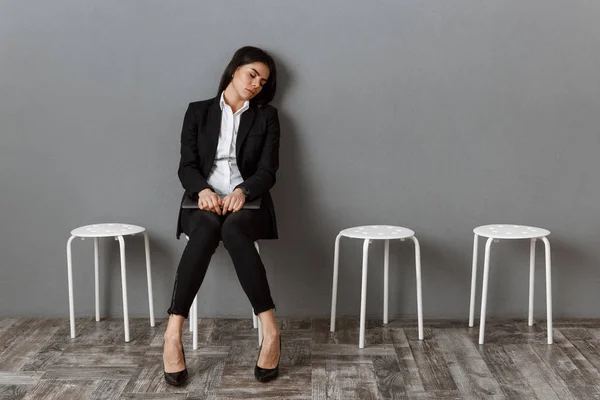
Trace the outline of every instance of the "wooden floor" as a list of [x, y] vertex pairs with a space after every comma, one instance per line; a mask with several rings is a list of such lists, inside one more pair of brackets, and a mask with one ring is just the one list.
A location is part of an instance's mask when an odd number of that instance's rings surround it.
[[600, 320], [573, 320], [555, 321], [554, 345], [546, 345], [545, 323], [529, 328], [525, 321], [488, 321], [485, 346], [477, 345], [477, 327], [468, 329], [465, 321], [455, 322], [426, 321], [425, 340], [419, 342], [414, 321], [392, 321], [385, 329], [379, 321], [369, 321], [366, 349], [358, 349], [358, 321], [354, 319], [339, 319], [336, 334], [330, 334], [328, 320], [311, 320], [281, 319], [283, 348], [280, 377], [276, 381], [264, 384], [254, 380], [253, 369], [257, 354], [256, 331], [252, 329], [250, 319], [201, 319], [198, 351], [192, 351], [189, 331], [184, 336], [190, 380], [185, 388], [167, 386], [162, 377], [162, 336], [167, 320], [161, 320], [151, 329], [146, 319], [131, 320], [131, 343], [124, 344], [122, 320], [113, 319], [96, 322], [91, 318], [77, 319], [78, 338], [70, 340], [68, 319], [0, 318], [0, 399], [250, 399], [255, 398], [330, 399], [600, 399]]

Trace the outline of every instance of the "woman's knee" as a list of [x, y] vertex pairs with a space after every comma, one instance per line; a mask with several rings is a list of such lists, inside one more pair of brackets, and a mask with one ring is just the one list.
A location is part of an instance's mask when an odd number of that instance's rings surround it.
[[249, 240], [251, 241], [249, 233], [247, 224], [244, 218], [240, 218], [241, 216], [236, 213], [226, 218], [224, 222], [221, 227], [221, 235], [222, 239], [225, 244], [232, 243], [242, 240]]
[[195, 240], [199, 239], [204, 240], [209, 239], [218, 240], [220, 239], [221, 223], [219, 217], [215, 214], [203, 210], [199, 210], [192, 215], [191, 215], [189, 220], [186, 225], [185, 233], [189, 238], [191, 240]]

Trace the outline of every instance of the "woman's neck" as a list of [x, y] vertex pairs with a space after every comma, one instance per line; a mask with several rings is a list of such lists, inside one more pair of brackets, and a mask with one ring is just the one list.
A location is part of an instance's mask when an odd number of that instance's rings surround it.
[[224, 99], [225, 103], [231, 107], [233, 113], [237, 112], [243, 105], [245, 101], [238, 95], [234, 88], [232, 84], [227, 86], [224, 92]]

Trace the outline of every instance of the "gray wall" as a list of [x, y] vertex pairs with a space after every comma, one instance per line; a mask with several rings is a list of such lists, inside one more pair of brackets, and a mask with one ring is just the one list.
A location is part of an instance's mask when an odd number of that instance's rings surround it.
[[[600, 317], [599, 301], [600, 219], [600, 4], [595, 1], [536, 0], [380, 1], [376, 7], [362, 1], [220, 1], [95, 1], [4, 1], [0, 13], [0, 316], [68, 316], [65, 245], [71, 228], [106, 220], [145, 225], [152, 239], [155, 306], [158, 316], [165, 317], [176, 268], [184, 243], [173, 238], [181, 188], [176, 175], [182, 118], [188, 102], [214, 96], [220, 73], [236, 48], [250, 43], [271, 50], [280, 66], [280, 90], [274, 103], [279, 108], [282, 126], [281, 168], [274, 193], [280, 224], [280, 240], [261, 243], [279, 315], [325, 317], [329, 313], [334, 238], [340, 229], [361, 224], [397, 224], [415, 229], [422, 245], [425, 318], [467, 318], [473, 227], [488, 223], [507, 222], [542, 226], [552, 231], [555, 316]], [[528, 243], [500, 243], [494, 246], [488, 312], [490, 316], [527, 316]], [[250, 310], [225, 250], [219, 247], [201, 292], [201, 315], [249, 316]], [[394, 317], [416, 315], [412, 246], [400, 242], [392, 245], [390, 312]], [[342, 241], [339, 314], [359, 314], [361, 244], [357, 241]], [[76, 315], [93, 315], [93, 278], [92, 241], [74, 242]], [[103, 315], [121, 315], [117, 242], [106, 240], [101, 245]], [[142, 237], [128, 239], [128, 275], [130, 314], [147, 316]], [[382, 306], [382, 244], [373, 244], [369, 276], [368, 314], [379, 317]], [[539, 247], [536, 316], [544, 318], [543, 253]]]

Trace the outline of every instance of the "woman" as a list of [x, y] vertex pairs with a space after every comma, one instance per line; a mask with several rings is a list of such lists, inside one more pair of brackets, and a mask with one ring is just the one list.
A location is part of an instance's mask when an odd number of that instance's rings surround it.
[[[275, 307], [271, 295], [264, 267], [253, 242], [259, 239], [277, 239], [277, 229], [274, 209], [269, 190], [274, 186], [279, 162], [280, 131], [277, 110], [268, 104], [273, 98], [276, 90], [276, 68], [273, 59], [263, 50], [253, 47], [243, 47], [236, 52], [222, 75], [217, 96], [211, 99], [190, 104], [184, 118], [181, 140], [181, 157], [178, 174], [185, 191], [183, 200], [193, 198], [198, 208], [181, 208], [178, 223], [177, 238], [183, 231], [189, 238], [176, 274], [168, 324], [164, 337], [164, 376], [168, 384], [179, 386], [188, 380], [182, 341], [182, 328], [194, 298], [200, 287], [212, 256], [221, 240], [231, 257], [240, 283], [263, 327], [263, 340], [255, 368], [255, 377], [261, 381], [268, 381], [278, 376], [281, 341], [273, 311]], [[243, 209], [245, 202], [260, 199], [260, 209]]]

